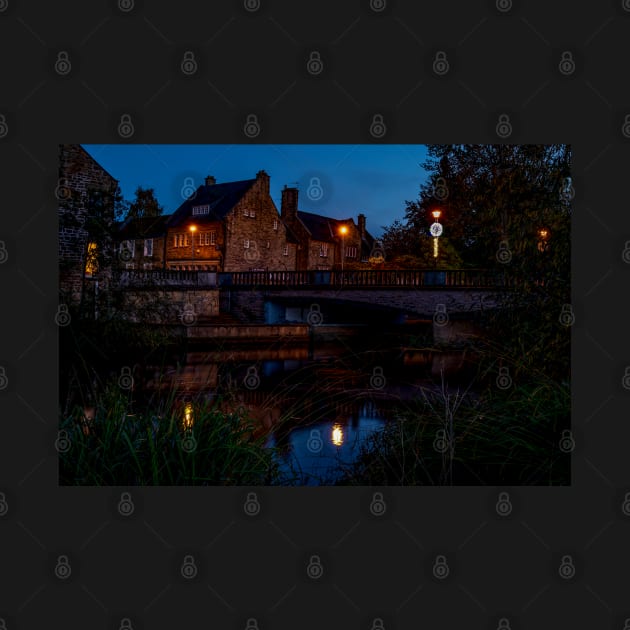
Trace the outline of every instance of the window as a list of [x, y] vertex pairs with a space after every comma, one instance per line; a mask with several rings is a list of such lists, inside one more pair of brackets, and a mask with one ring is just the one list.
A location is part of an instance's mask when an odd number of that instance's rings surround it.
[[266, 248], [269, 249], [270, 247], [270, 242], [268, 239], [266, 242]]
[[355, 247], [347, 247], [346, 250], [346, 255], [345, 253], [346, 258], [356, 258], [357, 256], [357, 248]]
[[175, 238], [174, 245], [176, 247], [183, 247], [186, 243], [187, 245], [187, 236], [186, 236], [182, 233], [183, 234], [178, 234], [173, 238]]
[[208, 234], [210, 234], [210, 244], [213, 245], [216, 243], [216, 232], [214, 231], [212, 231]]
[[249, 209], [247, 208], [245, 208], [243, 212], [244, 216], [249, 216]]
[[278, 229], [278, 220], [276, 219], [274, 219], [273, 224], [273, 228], [276, 232]]
[[126, 269], [131, 270], [133, 270], [135, 268], [135, 264], [131, 262], [132, 263], [126, 263]]
[[249, 213], [250, 218], [254, 218], [256, 215], [256, 214], [254, 209], [250, 209], [250, 215]]
[[188, 246], [189, 244], [188, 237], [188, 233], [184, 234], [184, 246]]
[[153, 256], [153, 239], [145, 239], [144, 244], [144, 256], [148, 257]]
[[288, 252], [289, 248], [288, 244], [285, 244], [283, 248], [283, 254], [284, 256], [288, 256]]
[[209, 209], [210, 209], [209, 205], [200, 205], [196, 206], [192, 206], [192, 214], [193, 216], [204, 215], [209, 214]]
[[328, 255], [328, 244], [321, 244], [320, 247], [320, 251], [319, 253], [320, 257], [327, 257]]
[[97, 250], [97, 244], [94, 242], [90, 242], [88, 245], [86, 257], [85, 272], [86, 275], [90, 276], [98, 271]]

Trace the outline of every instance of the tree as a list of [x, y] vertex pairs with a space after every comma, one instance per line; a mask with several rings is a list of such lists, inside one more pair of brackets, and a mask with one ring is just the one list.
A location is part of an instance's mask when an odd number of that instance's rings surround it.
[[153, 188], [149, 188], [145, 189], [140, 186], [138, 186], [135, 192], [135, 200], [129, 206], [126, 218], [132, 218], [155, 217], [161, 215], [164, 210], [155, 197], [155, 192]]

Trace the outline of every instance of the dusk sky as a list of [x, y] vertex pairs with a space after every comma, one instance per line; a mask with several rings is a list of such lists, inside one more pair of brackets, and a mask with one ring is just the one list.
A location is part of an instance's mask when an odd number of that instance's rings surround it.
[[270, 176], [270, 193], [279, 211], [281, 190], [285, 184], [299, 187], [299, 209], [336, 218], [356, 217], [362, 211], [366, 216], [366, 227], [376, 238], [381, 236], [383, 226], [404, 218], [405, 200], [417, 200], [420, 186], [425, 180], [426, 174], [421, 165], [427, 157], [424, 145], [141, 145], [87, 145], [83, 147], [119, 182], [125, 199], [132, 201], [136, 187], [153, 188], [166, 214], [174, 212], [191, 190], [204, 183], [205, 176], [212, 175], [220, 183], [254, 178], [259, 170], [265, 170]]

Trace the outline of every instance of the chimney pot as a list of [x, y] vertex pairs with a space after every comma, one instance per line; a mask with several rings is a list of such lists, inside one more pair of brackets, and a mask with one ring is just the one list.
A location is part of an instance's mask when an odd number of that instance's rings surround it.
[[210, 186], [216, 184], [216, 180], [214, 176], [208, 175], [205, 179], [205, 184], [206, 186]]

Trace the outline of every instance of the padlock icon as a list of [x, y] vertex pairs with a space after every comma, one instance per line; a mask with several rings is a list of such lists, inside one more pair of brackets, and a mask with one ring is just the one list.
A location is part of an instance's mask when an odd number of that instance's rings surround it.
[[194, 579], [197, 575], [198, 569], [195, 563], [194, 557], [191, 555], [185, 555], [181, 568], [181, 572], [182, 576], [186, 579]]
[[311, 201], [319, 201], [323, 196], [323, 188], [320, 181], [319, 177], [312, 177], [310, 180], [308, 189], [307, 190], [307, 195]]
[[256, 516], [260, 511], [260, 504], [256, 493], [252, 492], [247, 494], [246, 500], [244, 504], [244, 509], [245, 513], [249, 516]]
[[1, 391], [7, 388], [9, 383], [9, 380], [6, 374], [6, 369], [4, 366], [0, 366], [0, 391]]
[[446, 307], [442, 302], [436, 305], [435, 312], [433, 316], [433, 321], [435, 325], [440, 326], [444, 326], [448, 324], [449, 319], [448, 315], [446, 311]]
[[370, 8], [375, 12], [382, 12], [386, 7], [386, 0], [370, 0]]
[[370, 506], [370, 512], [375, 516], [380, 516], [384, 514], [386, 510], [386, 504], [384, 500], [381, 492], [374, 492], [372, 500]]
[[64, 327], [69, 325], [71, 321], [71, 316], [69, 312], [68, 306], [65, 304], [59, 304], [58, 308], [54, 319], [56, 324], [61, 327]]
[[55, 441], [55, 446], [56, 450], [60, 453], [65, 453], [69, 451], [71, 447], [71, 441], [66, 430], [60, 430], [57, 437]]
[[512, 133], [512, 127], [509, 116], [506, 114], [499, 115], [497, 124], [495, 128], [495, 131], [498, 136], [502, 138], [508, 138]]
[[130, 138], [134, 133], [134, 127], [129, 114], [122, 114], [120, 120], [118, 127], [118, 134], [123, 138]]
[[118, 0], [118, 7], [121, 11], [126, 12], [130, 12], [134, 7], [134, 0]]
[[512, 511], [512, 504], [510, 500], [509, 494], [506, 492], [499, 492], [498, 499], [495, 507], [496, 511], [499, 516], [508, 516]]
[[438, 177], [433, 187], [433, 196], [440, 201], [443, 201], [447, 199], [449, 194], [448, 188], [446, 184], [446, 180], [442, 177]]
[[61, 51], [57, 54], [57, 58], [55, 64], [55, 70], [59, 75], [64, 76], [70, 73], [71, 69], [71, 65], [67, 51]]
[[574, 577], [576, 571], [571, 555], [563, 555], [561, 561], [559, 568], [559, 575], [564, 579], [570, 579]]
[[503, 264], [509, 264], [512, 259], [512, 254], [509, 248], [507, 241], [503, 240], [499, 242], [499, 247], [496, 253], [496, 257], [497, 261]]
[[307, 316], [307, 321], [309, 325], [313, 326], [317, 326], [321, 324], [323, 320], [323, 316], [321, 312], [319, 304], [311, 304], [309, 312]]
[[130, 516], [134, 511], [135, 507], [131, 498], [131, 495], [127, 492], [122, 492], [118, 505], [118, 512], [123, 516]]
[[[0, 0], [0, 13], [6, 11], [6, 10], [8, 7], [8, 0]], [[0, 630], [3, 630], [2, 626], [0, 626]], [[0, 620], [2, 621], [3, 624], [4, 622], [4, 620]]]
[[629, 139], [630, 139], [630, 114], [626, 114], [624, 118], [624, 122], [622, 126], [622, 132], [623, 136]]
[[259, 630], [258, 621], [254, 618], [249, 618], [246, 623], [246, 625], [245, 630]]
[[442, 76], [448, 73], [450, 67], [445, 51], [438, 51], [435, 55], [433, 63], [433, 72], [439, 76]]
[[575, 70], [575, 64], [572, 53], [571, 51], [563, 51], [561, 54], [561, 59], [559, 65], [559, 70], [563, 75], [568, 76], [572, 74]]
[[307, 63], [307, 70], [311, 75], [316, 76], [320, 74], [323, 70], [323, 64], [320, 53], [317, 51], [312, 51], [309, 56], [309, 59]]
[[1, 114], [0, 115], [0, 140], [8, 135], [8, 124], [6, 123], [6, 119], [5, 115]]
[[630, 264], [630, 241], [626, 241], [624, 249], [622, 252], [622, 259], [626, 264]]
[[318, 555], [314, 555], [310, 557], [309, 563], [307, 567], [307, 575], [312, 579], [318, 579], [322, 577], [323, 573], [323, 568], [320, 557]]
[[622, 511], [624, 515], [630, 517], [630, 492], [629, 492], [625, 494], [624, 500], [622, 504]]
[[373, 372], [370, 378], [370, 387], [373, 389], [383, 389], [386, 383], [386, 380], [383, 373], [383, 369], [380, 365], [373, 368]]
[[182, 443], [182, 450], [187, 453], [191, 453], [195, 451], [197, 446], [197, 443], [196, 439], [192, 433], [188, 433], [182, 440], [181, 445]]
[[5, 494], [2, 492], [0, 492], [0, 517], [4, 517], [8, 512], [8, 508], [9, 508], [6, 498]]
[[246, 11], [253, 12], [259, 10], [260, 6], [260, 0], [244, 0], [244, 7]]
[[622, 384], [625, 390], [630, 390], [630, 366], [625, 367], [625, 372], [622, 380]]
[[249, 247], [245, 249], [244, 253], [244, 257], [246, 261], [253, 262], [258, 261], [260, 257], [260, 253], [258, 249], [257, 242], [254, 240], [249, 240]]
[[128, 618], [123, 618], [120, 623], [119, 630], [133, 630], [132, 623], [131, 625], [131, 620]]
[[69, 563], [68, 557], [65, 555], [60, 555], [57, 560], [57, 562], [54, 571], [55, 574], [58, 579], [64, 580], [69, 578], [71, 574], [71, 567]]
[[[6, 622], [4, 618], [0, 618], [0, 630], [7, 630], [7, 627]], [[0, 0], [0, 11], [2, 11], [2, 2], [5, 1], [6, 3], [6, 0]]]
[[183, 324], [187, 326], [191, 326], [195, 324], [196, 320], [196, 315], [194, 310], [194, 306], [190, 303], [184, 303], [181, 315], [181, 320]]
[[382, 618], [375, 618], [372, 623], [371, 630], [385, 630], [385, 628], [384, 623]]
[[244, 386], [251, 390], [259, 388], [260, 383], [260, 378], [256, 366], [249, 366], [247, 369], [247, 373], [244, 379]]
[[447, 563], [446, 557], [442, 555], [438, 555], [435, 560], [433, 567], [433, 575], [438, 579], [443, 579], [447, 578], [450, 572], [450, 569]]
[[[624, 627], [623, 630], [630, 630], [630, 618], [627, 618], [624, 623]], [[626, 10], [630, 11], [630, 0], [627, 0], [628, 4], [628, 6]]]
[[320, 430], [316, 429], [312, 429], [310, 433], [309, 437], [307, 441], [307, 447], [310, 452], [314, 453], [318, 453], [322, 450], [323, 446], [323, 442]]
[[55, 196], [58, 201], [66, 201], [70, 200], [71, 196], [71, 191], [67, 183], [67, 180], [62, 178], [63, 179], [59, 179], [57, 185], [55, 189]]
[[511, 10], [512, 8], [512, 0], [496, 0], [496, 4], [497, 10], [503, 13], [505, 13]]
[[567, 327], [572, 326], [575, 322], [575, 317], [572, 308], [571, 304], [564, 304], [561, 309], [561, 312], [559, 316], [559, 320], [562, 325]]
[[448, 442], [446, 438], [446, 433], [444, 429], [440, 429], [436, 431], [436, 436], [434, 439], [433, 444], [433, 448], [439, 453], [444, 454], [448, 449]]
[[370, 133], [373, 137], [378, 138], [382, 138], [386, 133], [387, 129], [382, 114], [375, 114], [372, 119], [370, 127]]
[[180, 67], [183, 74], [190, 76], [196, 73], [198, 68], [194, 53], [193, 51], [185, 51]]
[[499, 374], [496, 380], [496, 384], [499, 389], [505, 390], [510, 388], [512, 384], [512, 380], [510, 376], [508, 367], [503, 366], [499, 368]]
[[194, 183], [194, 179], [191, 177], [185, 177], [183, 185], [180, 191], [180, 196], [181, 194], [182, 199], [186, 200], [192, 197], [196, 194], [196, 189]]
[[511, 630], [510, 621], [506, 618], [500, 618], [497, 626], [497, 630]]
[[132, 374], [131, 368], [127, 366], [121, 367], [121, 373], [118, 380], [119, 387], [124, 390], [131, 390], [134, 384], [134, 380]]
[[247, 115], [245, 124], [243, 130], [245, 135], [250, 138], [256, 138], [260, 133], [261, 129], [260, 125], [258, 121], [257, 115], [253, 114]]
[[563, 430], [561, 434], [561, 438], [559, 444], [560, 450], [565, 453], [568, 453], [573, 451], [575, 447], [575, 442], [571, 430]]
[[378, 263], [384, 261], [384, 251], [380, 242], [376, 241], [371, 251], [370, 256], [370, 261]]

